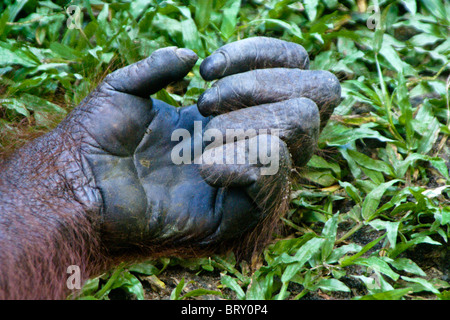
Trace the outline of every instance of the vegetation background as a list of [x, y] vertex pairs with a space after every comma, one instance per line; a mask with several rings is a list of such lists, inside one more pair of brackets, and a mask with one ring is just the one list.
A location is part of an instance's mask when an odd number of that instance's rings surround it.
[[[233, 255], [184, 260], [168, 257], [136, 265], [124, 265], [86, 283], [79, 298], [86, 299], [450, 299], [450, 200], [449, 154], [450, 115], [449, 98], [450, 2], [441, 0], [368, 1], [364, 0], [247, 1], [235, 0], [160, 1], [154, 0], [120, 1], [70, 1], [5, 0], [0, 3], [0, 153], [3, 157], [31, 138], [50, 130], [112, 70], [144, 58], [159, 47], [174, 46], [192, 48], [200, 57], [200, 61], [222, 45], [236, 40], [258, 35], [271, 36], [302, 44], [311, 55], [311, 68], [330, 70], [338, 76], [342, 85], [342, 102], [321, 134], [318, 151], [294, 185], [290, 210], [283, 220], [284, 230], [252, 265], [236, 261]], [[201, 80], [198, 64], [184, 82], [160, 92], [155, 97], [177, 106], [192, 104], [210, 84]]]

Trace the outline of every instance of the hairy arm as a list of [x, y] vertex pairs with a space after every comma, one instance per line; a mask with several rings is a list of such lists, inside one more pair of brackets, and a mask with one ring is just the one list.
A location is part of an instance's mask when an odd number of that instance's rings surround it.
[[58, 137], [59, 128], [33, 141], [0, 163], [0, 259], [1, 263], [0, 276], [0, 299], [62, 299], [69, 293], [66, 283], [68, 276], [67, 269], [71, 264], [80, 267], [81, 282], [103, 270], [108, 263], [95, 226], [95, 205], [88, 208], [79, 199], [83, 197], [95, 199], [95, 194], [86, 194], [83, 187], [90, 182], [82, 179], [75, 183], [68, 180], [83, 177], [83, 170], [73, 157], [71, 149], [75, 147], [71, 139]]

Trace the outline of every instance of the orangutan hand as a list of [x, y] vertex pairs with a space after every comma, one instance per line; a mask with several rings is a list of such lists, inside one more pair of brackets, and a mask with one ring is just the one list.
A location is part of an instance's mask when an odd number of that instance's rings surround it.
[[340, 100], [340, 86], [336, 77], [327, 71], [309, 71], [309, 57], [301, 45], [271, 38], [255, 37], [225, 45], [203, 61], [200, 68], [204, 80], [218, 80], [200, 96], [197, 105], [177, 108], [149, 97], [171, 83], [182, 79], [196, 63], [197, 57], [194, 51], [172, 47], [157, 50], [149, 58], [113, 72], [62, 122], [55, 132], [64, 132], [78, 142], [76, 158], [81, 169], [67, 172], [67, 180], [76, 182], [79, 201], [99, 209], [102, 236], [112, 249], [126, 249], [133, 246], [164, 247], [210, 247], [240, 238], [278, 213], [287, 201], [292, 166], [305, 166], [316, 147], [319, 132]]

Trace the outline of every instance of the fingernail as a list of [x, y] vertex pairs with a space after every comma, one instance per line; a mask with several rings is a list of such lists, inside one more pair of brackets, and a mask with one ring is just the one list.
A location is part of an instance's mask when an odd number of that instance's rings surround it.
[[199, 110], [200, 113], [204, 116], [214, 115], [217, 111], [216, 101], [218, 101], [218, 91], [216, 87], [211, 87], [211, 88], [202, 93], [199, 98], [197, 102], [197, 106]]
[[198, 58], [197, 54], [193, 51], [189, 49], [183, 48], [177, 48], [175, 51], [175, 52], [180, 59], [187, 63], [195, 63], [198, 59]]
[[209, 81], [222, 77], [225, 73], [227, 66], [227, 61], [225, 55], [221, 52], [217, 52], [206, 58], [202, 63], [200, 67], [200, 73], [204, 80]]

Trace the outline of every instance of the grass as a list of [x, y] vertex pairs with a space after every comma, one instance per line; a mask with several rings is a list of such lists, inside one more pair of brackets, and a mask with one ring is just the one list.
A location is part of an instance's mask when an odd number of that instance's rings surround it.
[[[251, 269], [246, 263], [237, 263], [232, 255], [186, 260], [169, 257], [131, 266], [121, 266], [84, 285], [82, 299], [112, 299], [119, 290], [137, 299], [145, 299], [150, 290], [169, 290], [171, 299], [205, 298], [212, 295], [227, 299], [298, 299], [315, 298], [366, 299], [450, 299], [449, 268], [450, 204], [449, 200], [450, 182], [448, 163], [449, 158], [450, 110], [449, 101], [450, 3], [437, 0], [378, 1], [380, 10], [373, 11], [367, 1], [279, 1], [142, 1], [45, 1], [5, 0], [0, 7], [0, 153], [5, 154], [23, 144], [26, 140], [49, 130], [88, 94], [108, 72], [146, 57], [159, 47], [174, 46], [192, 48], [203, 59], [223, 44], [255, 35], [272, 36], [302, 44], [311, 55], [311, 68], [329, 70], [339, 77], [343, 89], [342, 102], [321, 134], [318, 151], [294, 186], [290, 210], [283, 220], [284, 228]], [[199, 62], [188, 76], [187, 88], [171, 87], [158, 93], [155, 97], [177, 106], [192, 104], [209, 85], [199, 76]], [[214, 288], [192, 287], [193, 283], [181, 277], [170, 289], [164, 275], [173, 268], [192, 271], [204, 278], [215, 274], [219, 279]], [[81, 9], [79, 28], [68, 28], [74, 16], [67, 13], [66, 8], [72, 4]]]

